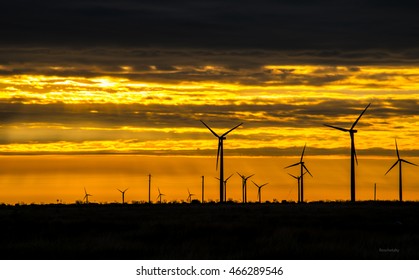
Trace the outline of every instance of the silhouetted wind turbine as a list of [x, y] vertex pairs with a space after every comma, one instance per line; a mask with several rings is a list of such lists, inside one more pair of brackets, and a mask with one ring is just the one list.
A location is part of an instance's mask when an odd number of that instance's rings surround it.
[[[298, 202], [301, 202], [301, 188], [300, 181], [302, 177], [301, 175], [299, 176], [295, 176], [289, 173], [287, 174], [294, 178], [298, 181]], [[303, 177], [306, 173], [308, 172], [304, 172]]]
[[258, 199], [260, 204], [261, 202], [261, 188], [269, 183], [262, 184], [264, 185], [259, 185], [257, 184], [253, 181], [252, 181], [254, 184], [258, 189]]
[[417, 165], [413, 163], [408, 161], [401, 158], [399, 152], [396, 139], [395, 138], [396, 151], [398, 159], [397, 160], [390, 168], [385, 174], [385, 175], [398, 164], [399, 164], [399, 200], [402, 201], [402, 162], [412, 165], [417, 166]]
[[351, 186], [350, 184], [351, 192], [351, 202], [355, 202], [355, 160], [358, 165], [358, 163], [355, 148], [354, 138], [354, 134], [358, 131], [354, 129], [358, 122], [362, 116], [366, 111], [370, 105], [372, 103], [369, 103], [356, 120], [352, 125], [350, 129], [347, 129], [335, 126], [324, 124], [325, 126], [329, 127], [346, 132], [349, 132], [351, 140]]
[[[302, 152], [301, 156], [300, 161], [294, 164], [290, 165], [284, 168], [289, 168], [295, 166], [300, 165], [300, 186], [299, 190], [300, 196], [299, 194], [300, 201], [298, 202], [304, 202], [304, 186], [303, 182], [304, 175], [305, 173], [309, 173], [312, 178], [313, 176], [308, 169], [307, 169], [303, 160], [306, 145], [305, 145]], [[304, 171], [305, 169], [306, 171], [306, 172]]]
[[251, 177], [255, 175], [256, 174], [253, 174], [249, 176], [245, 177], [247, 176], [241, 175], [241, 174], [237, 172], [237, 173], [242, 179], [242, 201], [243, 203], [247, 203], [247, 180]]
[[159, 196], [158, 194], [157, 199], [159, 199], [160, 205], [162, 202], [162, 196], [164, 196], [166, 195], [161, 193], [159, 188], [158, 187]]
[[195, 194], [189, 192], [191, 191], [188, 189], [188, 195], [187, 202], [188, 200], [190, 204], [192, 200], [192, 196], [195, 196]]
[[92, 195], [87, 193], [86, 188], [84, 188], [85, 194], [84, 198], [82, 199], [86, 201], [85, 202], [87, 205], [89, 203], [88, 198], [89, 196], [93, 196]]
[[218, 148], [217, 155], [216, 168], [218, 168], [218, 162], [220, 158], [220, 178], [219, 176], [220, 182], [220, 202], [224, 202], [225, 200], [224, 187], [224, 157], [223, 146], [223, 142], [226, 138], [226, 135], [244, 123], [241, 123], [237, 125], [220, 136], [213, 131], [206, 123], [201, 120], [201, 121], [211, 132], [214, 136], [218, 138]]
[[204, 176], [202, 176], [202, 180], [201, 184], [202, 190], [202, 203], [204, 203]]
[[[235, 174], [231, 174], [228, 178], [224, 180], [223, 189], [224, 187], [224, 201], [228, 200], [227, 199], [226, 191], [227, 181]], [[216, 177], [216, 179], [220, 180], [220, 178]]]
[[125, 193], [128, 189], [129, 188], [125, 189], [126, 190], [122, 191], [118, 189], [117, 189], [120, 193], [121, 191], [122, 197], [122, 204], [126, 203], [124, 201]]
[[151, 174], [149, 174], [148, 177], [149, 177], [148, 188], [148, 203], [151, 203]]

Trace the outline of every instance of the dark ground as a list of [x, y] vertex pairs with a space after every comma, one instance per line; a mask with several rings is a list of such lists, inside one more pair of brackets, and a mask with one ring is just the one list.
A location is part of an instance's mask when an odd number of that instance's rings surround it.
[[375, 202], [352, 203], [265, 204], [226, 204], [222, 205], [212, 204], [112, 205], [44, 205], [0, 206], [0, 259], [419, 259], [419, 203]]

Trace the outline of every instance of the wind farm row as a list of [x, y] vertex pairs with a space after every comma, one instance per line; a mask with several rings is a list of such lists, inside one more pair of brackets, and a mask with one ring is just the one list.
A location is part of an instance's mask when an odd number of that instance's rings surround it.
[[[383, 170], [382, 177], [374, 178], [378, 171], [375, 166], [374, 175], [369, 169], [371, 165], [365, 165], [362, 158], [360, 172], [358, 176], [358, 187], [355, 182], [355, 170], [358, 164], [357, 152], [355, 148], [355, 135], [358, 131], [356, 127], [370, 106], [369, 103], [360, 113], [349, 128], [344, 128], [336, 125], [324, 124], [325, 127], [349, 133], [350, 139], [350, 168], [345, 168], [345, 164], [339, 164], [339, 174], [350, 174], [349, 192], [344, 187], [346, 175], [338, 179], [326, 178], [327, 169], [330, 162], [320, 161], [315, 157], [311, 158], [310, 149], [310, 139], [301, 148], [301, 154], [294, 163], [289, 156], [278, 161], [281, 157], [269, 158], [269, 165], [264, 164], [261, 159], [247, 159], [248, 163], [244, 164], [234, 157], [228, 158], [226, 163], [224, 145], [227, 137], [244, 124], [242, 122], [219, 134], [204, 121], [200, 120], [201, 124], [217, 139], [217, 154], [215, 160], [215, 169], [217, 175], [212, 175], [212, 158], [194, 159], [195, 165], [190, 164], [185, 166], [174, 158], [162, 157], [159, 161], [159, 169], [154, 162], [150, 169], [141, 161], [130, 161], [131, 165], [118, 160], [122, 165], [117, 169], [129, 176], [116, 180], [110, 177], [116, 165], [101, 163], [102, 168], [106, 167], [103, 178], [95, 175], [85, 182], [81, 178], [71, 181], [81, 185], [81, 189], [85, 186], [84, 195], [80, 202], [88, 203], [97, 201], [116, 202], [126, 203], [126, 191], [132, 203], [145, 203], [173, 201], [199, 202], [220, 202], [233, 201], [238, 202], [291, 201], [302, 202], [320, 200], [337, 201], [351, 201], [368, 200], [370, 196], [365, 195], [366, 181], [371, 188], [374, 184], [374, 198], [376, 193], [375, 181], [379, 183], [380, 199], [389, 199], [395, 198], [396, 188], [389, 189], [393, 180], [386, 179], [395, 167], [399, 167], [398, 178], [398, 200], [403, 201], [403, 187], [402, 166], [416, 166], [416, 164], [401, 157], [398, 140], [394, 140], [397, 160], [386, 167], [384, 161], [376, 159]], [[145, 174], [152, 173], [157, 180], [152, 181], [152, 176], [148, 174], [148, 198], [144, 200], [143, 194], [147, 194], [147, 188], [141, 182], [142, 178], [137, 169], [138, 163]], [[407, 200], [412, 200], [415, 180], [407, 180]], [[61, 198], [60, 188], [64, 190], [65, 182], [61, 188], [60, 181], [54, 180], [57, 187], [53, 190], [59, 198], [72, 199], [66, 194]], [[326, 188], [331, 190], [339, 186], [339, 194], [335, 195], [331, 192], [326, 195]], [[416, 177], [408, 167], [406, 177]], [[32, 181], [36, 184], [42, 183], [29, 176], [28, 182]], [[78, 157], [79, 164], [84, 164], [85, 157]], [[198, 174], [201, 180], [201, 191], [198, 191]], [[114, 192], [120, 195], [117, 200], [112, 200]], [[4, 179], [2, 186], [10, 185], [8, 179]], [[174, 175], [170, 168], [176, 168], [179, 175]], [[381, 194], [390, 189], [391, 196]], [[41, 187], [36, 194], [41, 196], [43, 192]], [[250, 197], [248, 201], [248, 188], [250, 184]], [[36, 167], [32, 174], [39, 174]], [[219, 187], [214, 188], [215, 181]], [[106, 159], [106, 163], [114, 160]], [[308, 155], [310, 162], [306, 163]], [[127, 166], [130, 171], [125, 172]], [[83, 170], [83, 174], [90, 175]], [[347, 159], [338, 159], [342, 162]], [[33, 165], [28, 165], [31, 170]], [[385, 188], [380, 188], [383, 183]], [[263, 194], [267, 199], [262, 199]], [[122, 178], [122, 174], [117, 176]]]
[[[361, 118], [370, 106], [370, 102], [361, 113], [349, 129], [327, 124], [324, 124], [324, 126], [349, 133], [351, 142], [350, 159], [350, 202], [356, 202], [356, 189], [355, 162], [358, 166], [358, 161], [355, 146], [355, 139], [354, 135], [358, 132], [355, 128]], [[218, 146], [216, 168], [218, 168], [218, 162], [220, 162], [220, 177], [218, 178], [220, 182], [220, 202], [225, 202], [225, 186], [229, 177], [224, 181], [224, 151], [223, 144], [228, 134], [243, 124], [242, 122], [221, 135], [219, 135], [210, 128], [206, 123], [201, 120], [201, 121], [218, 140]], [[289, 174], [289, 175], [298, 180], [298, 202], [304, 202], [304, 176], [308, 173], [312, 178], [313, 176], [306, 166], [303, 160], [306, 147], [305, 144], [301, 156], [300, 161], [284, 168], [288, 168], [296, 166], [300, 166], [300, 176]], [[395, 139], [396, 151], [398, 159], [385, 174], [386, 174], [399, 163], [399, 200], [402, 201], [402, 163], [406, 163], [412, 165], [417, 166], [416, 164], [400, 158], [397, 142]], [[259, 203], [261, 199], [261, 188], [267, 184], [259, 185], [254, 183], [258, 188]], [[243, 184], [245, 184], [245, 179], [242, 177], [244, 181]]]
[[[215, 177], [219, 183], [219, 202], [227, 202], [227, 183], [234, 173], [225, 178], [225, 174], [224, 169], [225, 165], [224, 160], [224, 142], [227, 138], [227, 135], [242, 125], [243, 123], [238, 124], [221, 135], [216, 133], [211, 127], [201, 120], [202, 124], [217, 138], [218, 142], [216, 162], [216, 169], [219, 173], [219, 177]], [[355, 128], [361, 118], [370, 106], [369, 103], [353, 123], [349, 129], [340, 127], [334, 125], [324, 124], [326, 126], [341, 131], [349, 133], [351, 143], [350, 150], [350, 202], [356, 202], [356, 192], [355, 169], [358, 164], [358, 161], [355, 146], [355, 135], [358, 131]], [[304, 178], [307, 174], [314, 177], [305, 164], [304, 157], [307, 145], [304, 145], [299, 161], [284, 167], [284, 169], [290, 169], [294, 167], [299, 167], [299, 175], [289, 173], [287, 174], [297, 181], [297, 202], [304, 202]], [[397, 160], [385, 173], [386, 176], [394, 167], [399, 166], [399, 201], [403, 201], [402, 168], [403, 163], [410, 165], [417, 166], [416, 164], [401, 158], [397, 143], [395, 139], [395, 144]], [[242, 196], [240, 201], [247, 204], [247, 181], [256, 174], [246, 175], [236, 172], [242, 180], [241, 189]], [[261, 184], [251, 180], [257, 191], [257, 202], [262, 203], [262, 190], [264, 186], [268, 185], [268, 182]], [[164, 202], [163, 197], [167, 195], [162, 193], [158, 187], [158, 194], [156, 201], [160, 203]], [[190, 192], [188, 187], [186, 202], [192, 203], [195, 194]], [[149, 175], [148, 196], [148, 202], [151, 203], [151, 175]], [[201, 202], [205, 202], [204, 195], [204, 176], [202, 176], [202, 181]], [[124, 194], [126, 190], [123, 192], [119, 190], [122, 194], [122, 203], [124, 203]], [[376, 185], [374, 185], [374, 200], [376, 196]], [[88, 196], [87, 191], [84, 200], [87, 204]]]

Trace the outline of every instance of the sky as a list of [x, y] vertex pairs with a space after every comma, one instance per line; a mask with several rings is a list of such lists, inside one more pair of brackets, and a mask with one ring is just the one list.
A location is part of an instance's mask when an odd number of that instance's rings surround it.
[[[356, 144], [358, 157], [371, 160], [381, 157], [386, 160], [383, 173], [390, 167], [395, 156], [395, 137], [405, 159], [419, 157], [418, 141], [419, 135], [419, 23], [417, 19], [419, 4], [413, 1], [208, 1], [51, 1], [16, 1], [3, 2], [0, 17], [0, 153], [6, 159], [26, 155], [107, 155], [122, 154], [150, 156], [159, 161], [166, 156], [215, 157], [217, 141], [199, 120], [203, 120], [217, 132], [221, 133], [242, 122], [242, 126], [229, 135], [225, 145], [226, 156], [259, 157], [298, 157], [306, 143], [308, 157], [349, 157], [349, 142], [348, 134], [323, 126], [327, 124], [349, 128], [368, 103], [372, 104], [357, 125]], [[410, 179], [416, 186], [419, 180], [417, 176]]]

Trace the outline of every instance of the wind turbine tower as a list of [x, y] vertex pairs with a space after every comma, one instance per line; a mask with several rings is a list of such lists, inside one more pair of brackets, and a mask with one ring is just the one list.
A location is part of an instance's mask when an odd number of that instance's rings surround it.
[[214, 136], [218, 138], [218, 148], [217, 155], [216, 168], [218, 168], [218, 162], [220, 159], [220, 177], [219, 175], [220, 183], [220, 203], [225, 202], [224, 185], [224, 160], [223, 141], [227, 139], [226, 138], [227, 134], [228, 134], [235, 129], [242, 125], [244, 123], [241, 123], [237, 125], [223, 134], [221, 136], [215, 133], [206, 123], [201, 120], [202, 124], [204, 124], [211, 132]]
[[300, 183], [299, 193], [300, 193], [299, 197], [300, 201], [298, 202], [304, 202], [304, 182], [303, 180], [305, 173], [309, 173], [312, 178], [313, 176], [307, 168], [303, 160], [306, 145], [305, 145], [302, 152], [301, 156], [300, 161], [294, 164], [288, 165], [290, 166], [285, 167], [285, 169], [291, 167], [300, 165], [300, 177], [299, 175], [300, 181], [299, 179]]
[[195, 194], [189, 192], [191, 191], [188, 189], [188, 195], [187, 200], [190, 204], [192, 200], [192, 197], [195, 196]]
[[350, 129], [347, 129], [335, 126], [324, 124], [325, 126], [345, 132], [349, 132], [351, 140], [351, 179], [350, 186], [351, 198], [351, 202], [355, 202], [356, 201], [355, 192], [355, 160], [357, 165], [358, 164], [355, 147], [354, 136], [356, 132], [357, 134], [357, 130], [354, 129], [358, 122], [362, 116], [366, 111], [370, 105], [372, 103], [369, 103], [356, 120], [352, 125]]
[[125, 202], [124, 200], [125, 196], [125, 192], [129, 189], [128, 188], [123, 191], [119, 190], [121, 189], [117, 189], [120, 193], [121, 191], [122, 197], [122, 204], [126, 203]]
[[[228, 178], [224, 180], [223, 186], [224, 194], [224, 201], [227, 201], [227, 197], [225, 196], [227, 196], [226, 192], [227, 182], [234, 174], [231, 174]], [[220, 178], [216, 177], [216, 179], [220, 180]]]
[[417, 166], [417, 165], [413, 163], [408, 161], [401, 158], [399, 152], [396, 139], [395, 140], [396, 152], [398, 160], [397, 158], [397, 160], [390, 168], [385, 174], [385, 175], [398, 164], [399, 164], [399, 200], [402, 201], [403, 201], [402, 194], [402, 164], [403, 162], [411, 165]]
[[148, 184], [148, 202], [150, 205], [151, 201], [151, 174], [149, 174], [148, 177], [149, 177]]
[[89, 203], [88, 198], [89, 196], [93, 196], [92, 195], [87, 193], [86, 188], [84, 188], [85, 194], [84, 198], [82, 199], [86, 201], [85, 202], [87, 205]]
[[268, 184], [269, 183], [267, 183], [260, 185], [257, 184], [253, 181], [252, 181], [254, 185], [258, 188], [258, 200], [260, 204], [261, 202], [261, 191], [262, 187]]
[[[301, 187], [300, 182], [302, 177], [301, 175], [299, 176], [295, 176], [289, 173], [287, 174], [294, 178], [298, 181], [298, 200], [297, 200], [299, 204], [301, 201]], [[306, 172], [302, 175], [304, 176], [307, 172]]]
[[202, 203], [204, 203], [204, 176], [202, 176], [202, 183], [201, 181], [202, 189]]
[[237, 173], [242, 179], [242, 201], [243, 203], [247, 203], [247, 180], [256, 174], [253, 174], [249, 176], [247, 176], [247, 177], [237, 172]]
[[159, 201], [161, 205], [162, 202], [162, 196], [165, 196], [165, 194], [161, 193], [159, 187], [158, 190], [159, 196], [158, 194], [157, 198]]

